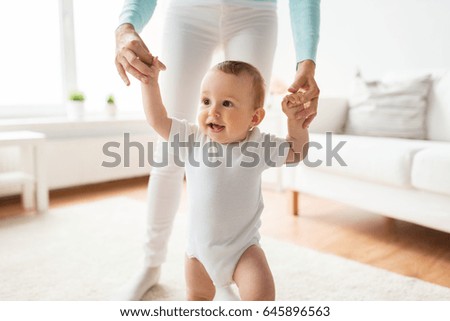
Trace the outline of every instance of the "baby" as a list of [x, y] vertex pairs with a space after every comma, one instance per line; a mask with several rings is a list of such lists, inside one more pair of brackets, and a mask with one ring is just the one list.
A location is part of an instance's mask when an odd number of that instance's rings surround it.
[[298, 163], [307, 155], [308, 129], [303, 128], [304, 119], [297, 119], [297, 113], [304, 109], [301, 94], [288, 94], [282, 101], [283, 112], [287, 115], [288, 137], [284, 139], [260, 132], [257, 127], [266, 114], [263, 108], [265, 91], [263, 78], [257, 69], [249, 64], [237, 61], [226, 61], [218, 64], [208, 71], [202, 82], [201, 89], [200, 109], [197, 125], [169, 117], [163, 104], [158, 83], [158, 61], [155, 56], [152, 66], [152, 76], [148, 84], [142, 84], [143, 105], [148, 122], [161, 137], [172, 144], [187, 144], [187, 148], [178, 149], [173, 155], [184, 161], [189, 201], [188, 230], [185, 269], [188, 300], [213, 300], [217, 287], [226, 287], [233, 283], [237, 285], [242, 300], [275, 300], [275, 288], [273, 278], [264, 253], [259, 244], [260, 217], [263, 207], [261, 188], [261, 174], [265, 169], [287, 163]]

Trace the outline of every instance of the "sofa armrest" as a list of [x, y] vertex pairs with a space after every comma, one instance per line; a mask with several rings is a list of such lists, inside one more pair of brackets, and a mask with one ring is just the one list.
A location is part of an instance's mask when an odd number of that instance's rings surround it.
[[337, 97], [335, 98], [319, 98], [318, 110], [318, 114], [311, 124], [309, 128], [311, 133], [323, 133], [328, 132], [339, 133], [343, 133], [347, 117], [348, 109], [348, 100], [344, 98]]

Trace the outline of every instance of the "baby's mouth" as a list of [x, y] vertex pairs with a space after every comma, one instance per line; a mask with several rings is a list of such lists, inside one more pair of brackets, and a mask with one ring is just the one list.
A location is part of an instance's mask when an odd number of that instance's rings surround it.
[[212, 123], [208, 123], [207, 126], [208, 127], [214, 132], [217, 133], [222, 131], [222, 130], [226, 127], [218, 124]]

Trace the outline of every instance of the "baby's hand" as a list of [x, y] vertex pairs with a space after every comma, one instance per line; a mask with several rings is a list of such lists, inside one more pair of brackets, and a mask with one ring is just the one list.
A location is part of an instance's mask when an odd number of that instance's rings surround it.
[[162, 68], [161, 65], [165, 67], [165, 66], [160, 63], [157, 56], [154, 56], [151, 65], [149, 65], [150, 69], [150, 75], [149, 73], [150, 79], [149, 77], [149, 82], [157, 82], [158, 80], [159, 73], [161, 70], [165, 70], [165, 68]]
[[302, 97], [303, 93], [299, 92], [287, 95], [283, 98], [282, 103], [282, 108], [283, 112], [287, 115], [288, 119], [293, 120], [300, 120], [301, 118], [298, 114], [298, 113], [308, 107], [303, 103], [302, 102]]

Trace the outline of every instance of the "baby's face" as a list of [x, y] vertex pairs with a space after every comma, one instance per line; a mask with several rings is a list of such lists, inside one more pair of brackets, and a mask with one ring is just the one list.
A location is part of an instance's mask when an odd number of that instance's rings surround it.
[[211, 70], [206, 75], [203, 80], [201, 88], [201, 107], [198, 119], [199, 126], [203, 133], [211, 138], [212, 140], [223, 144], [242, 141], [247, 137], [250, 128], [255, 125], [255, 104], [253, 91], [252, 78], [247, 74], [243, 73], [237, 76], [216, 70]]

